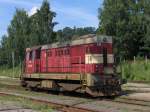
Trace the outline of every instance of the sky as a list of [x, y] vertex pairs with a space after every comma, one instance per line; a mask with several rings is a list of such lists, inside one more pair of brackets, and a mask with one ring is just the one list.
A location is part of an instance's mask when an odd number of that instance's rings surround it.
[[[102, 6], [103, 0], [49, 0], [50, 2], [50, 6], [53, 11], [57, 13], [57, 15], [55, 19], [53, 20], [59, 23], [55, 28], [54, 30], [62, 29], [63, 28], [67, 26], [70, 27], [75, 27], [73, 26], [80, 27], [85, 27], [87, 26], [98, 27], [98, 8]], [[40, 8], [41, 5], [43, 0], [0, 0], [0, 37], [5, 34], [7, 33], [7, 28], [11, 21], [15, 12], [16, 8], [25, 9], [30, 17], [32, 15], [37, 12], [35, 11]]]

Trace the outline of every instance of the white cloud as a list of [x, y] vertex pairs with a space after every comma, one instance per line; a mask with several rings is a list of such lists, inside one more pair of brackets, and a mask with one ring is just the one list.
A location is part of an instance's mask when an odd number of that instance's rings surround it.
[[32, 8], [28, 13], [29, 16], [31, 16], [35, 14], [39, 8], [40, 7], [35, 6], [33, 7]]
[[29, 16], [31, 16], [37, 12], [37, 8], [38, 10], [41, 4], [41, 1], [43, 0], [39, 0], [35, 2], [35, 0], [33, 3], [33, 0], [32, 1], [28, 0], [24, 1], [25, 0], [0, 0], [0, 3], [15, 4], [13, 5], [19, 6], [32, 7], [30, 11], [28, 13]]

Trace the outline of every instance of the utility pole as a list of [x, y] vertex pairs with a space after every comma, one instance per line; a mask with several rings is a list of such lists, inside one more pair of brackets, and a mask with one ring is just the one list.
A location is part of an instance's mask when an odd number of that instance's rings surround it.
[[19, 56], [20, 65], [19, 69], [20, 67], [19, 79], [21, 77], [22, 71], [22, 66], [21, 57]]
[[12, 60], [13, 72], [13, 79], [14, 77], [14, 72], [15, 60], [15, 55], [13, 50], [12, 53]]

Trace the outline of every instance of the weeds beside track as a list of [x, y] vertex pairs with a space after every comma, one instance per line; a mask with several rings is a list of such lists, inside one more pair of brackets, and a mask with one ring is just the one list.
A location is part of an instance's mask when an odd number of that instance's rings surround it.
[[[131, 106], [138, 107], [142, 107], [142, 108], [141, 110], [140, 108], [137, 109], [135, 108], [137, 112], [141, 112], [141, 111], [145, 112], [149, 112], [148, 110], [150, 110], [150, 101], [141, 100], [128, 98], [127, 96], [125, 97], [118, 97], [113, 99], [109, 98], [110, 99], [103, 97], [97, 98], [87, 97], [83, 95], [71, 94], [73, 93], [66, 95], [68, 96], [64, 95], [48, 94], [44, 94], [48, 91], [33, 92], [29, 91], [25, 91], [25, 89], [21, 87], [17, 84], [18, 85], [11, 85], [11, 83], [7, 84], [9, 85], [1, 84], [0, 92], [1, 90], [0, 95], [11, 96], [19, 97], [24, 99], [28, 99], [32, 101], [37, 103], [41, 103], [45, 105], [49, 105], [51, 107], [57, 110], [59, 110], [63, 112], [77, 112], [75, 111], [82, 112], [108, 112], [110, 111], [105, 111], [92, 108], [91, 107], [87, 108], [82, 105], [92, 104], [93, 105], [96, 103], [94, 102], [99, 102], [100, 105], [103, 105], [103, 102], [107, 102], [109, 107], [109, 104], [118, 105], [115, 107], [122, 108], [118, 106], [120, 105], [124, 106], [128, 106], [133, 107]], [[71, 100], [77, 99], [77, 101], [68, 104], [64, 102], [63, 101], [65, 101], [63, 98], [64, 96], [68, 101], [68, 99]], [[51, 101], [56, 98], [59, 102]], [[49, 99], [51, 100], [49, 102], [48, 97], [53, 97]], [[147, 108], [148, 109], [144, 111], [142, 109], [145, 108], [143, 109]], [[38, 96], [46, 96], [43, 98]], [[61, 96], [62, 98], [63, 100], [61, 101]], [[85, 100], [80, 100], [83, 99]], [[8, 89], [10, 90], [7, 90]], [[57, 98], [58, 97], [60, 98]], [[107, 105], [106, 106], [107, 108]]]
[[76, 111], [81, 112], [104, 112], [102, 111], [98, 111], [90, 109], [83, 108], [77, 107], [76, 108], [76, 104], [70, 105], [68, 105], [60, 103], [52, 102], [47, 100], [47, 101], [42, 99], [31, 97], [19, 94], [15, 94], [11, 93], [0, 92], [0, 95], [3, 96], [10, 96], [19, 97], [25, 99], [31, 100], [31, 101], [39, 103], [43, 103], [49, 105], [54, 108], [60, 111], [67, 112], [78, 112]]

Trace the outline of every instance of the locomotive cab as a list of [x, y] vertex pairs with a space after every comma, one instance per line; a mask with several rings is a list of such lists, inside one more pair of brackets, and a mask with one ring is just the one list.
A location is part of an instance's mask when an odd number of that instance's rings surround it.
[[[114, 57], [112, 43], [112, 38], [110, 37], [101, 36], [96, 38], [99, 39], [95, 45], [96, 46], [94, 50], [92, 45], [89, 49], [91, 49], [90, 53], [86, 54], [87, 57], [86, 62], [86, 66], [91, 66], [88, 68], [92, 68], [93, 65], [95, 69], [90, 73], [88, 71], [87, 78], [87, 83], [88, 89], [87, 87], [87, 92], [93, 96], [98, 96], [102, 93], [99, 91], [103, 91], [103, 95], [108, 95], [110, 96], [119, 94], [121, 90], [121, 86], [122, 82], [121, 81], [121, 77], [116, 74], [118, 73], [115, 73], [114, 64]], [[93, 92], [94, 91], [96, 92]]]
[[27, 65], [25, 69], [26, 69], [25, 72], [30, 74], [35, 73], [39, 73], [40, 71], [40, 58], [41, 54], [40, 56], [41, 52], [41, 48], [39, 47], [35, 47], [33, 48], [27, 48], [26, 50], [26, 54], [25, 65]]

